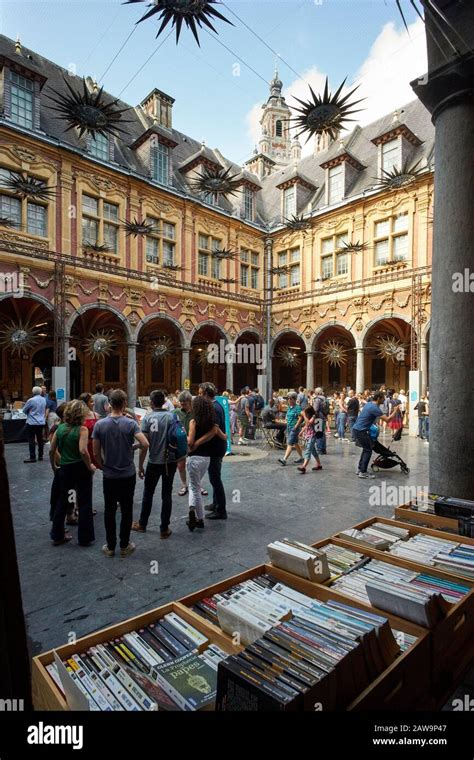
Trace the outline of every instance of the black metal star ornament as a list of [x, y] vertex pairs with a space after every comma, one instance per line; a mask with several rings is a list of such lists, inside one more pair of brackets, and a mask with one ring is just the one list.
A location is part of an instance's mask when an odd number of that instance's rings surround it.
[[205, 167], [201, 173], [197, 174], [191, 183], [192, 190], [196, 193], [200, 193], [204, 194], [213, 193], [226, 197], [229, 195], [235, 195], [240, 185], [240, 181], [236, 179], [239, 175], [237, 174], [231, 174], [231, 168], [214, 170]]
[[151, 222], [147, 222], [146, 220], [140, 221], [136, 217], [131, 221], [124, 221], [121, 223], [121, 227], [125, 232], [127, 236], [132, 236], [136, 237], [141, 236], [145, 236], [154, 233], [158, 231], [157, 227]]
[[396, 190], [411, 184], [416, 180], [419, 175], [423, 173], [423, 169], [419, 167], [421, 159], [411, 166], [408, 161], [404, 162], [401, 167], [392, 166], [392, 170], [382, 170], [382, 178], [378, 180], [377, 189]]
[[46, 201], [50, 198], [53, 192], [54, 188], [48, 187], [45, 181], [34, 178], [27, 175], [12, 172], [9, 178], [4, 181], [3, 186], [23, 199], [40, 200]]
[[65, 120], [69, 125], [64, 131], [66, 132], [75, 128], [79, 129], [79, 138], [88, 133], [95, 139], [97, 133], [105, 137], [112, 136], [119, 136], [119, 133], [124, 131], [118, 123], [127, 123], [128, 120], [122, 120], [122, 114], [131, 109], [127, 108], [117, 108], [118, 99], [106, 102], [102, 87], [96, 91], [90, 90], [85, 79], [83, 79], [83, 92], [76, 91], [67, 80], [64, 76], [64, 82], [69, 93], [64, 94], [53, 91], [55, 96], [47, 95], [56, 105], [51, 108], [59, 114], [56, 118]]
[[[204, 25], [217, 34], [217, 30], [213, 26], [210, 19], [217, 18], [229, 24], [234, 25], [213, 6], [220, 4], [217, 0], [154, 0], [152, 7], [137, 23], [144, 21], [156, 14], [160, 14], [159, 18], [161, 25], [156, 36], [158, 37], [169, 23], [176, 29], [176, 42], [178, 44], [183, 22], [192, 32], [199, 47], [198, 27], [202, 29]], [[126, 0], [126, 4], [141, 2], [146, 0]]]
[[303, 233], [311, 227], [311, 223], [310, 219], [305, 218], [304, 215], [294, 215], [289, 218], [285, 218], [285, 223], [288, 228], [293, 231], [302, 231]]
[[329, 93], [328, 78], [326, 78], [324, 91], [322, 96], [316, 95], [310, 85], [312, 100], [304, 101], [295, 97], [302, 107], [294, 109], [301, 114], [291, 119], [299, 130], [295, 136], [297, 137], [308, 132], [307, 142], [312, 136], [317, 135], [328, 134], [334, 141], [346, 122], [355, 121], [350, 116], [362, 110], [353, 108], [365, 98], [348, 103], [349, 99], [358, 88], [358, 86], [341, 98], [340, 94], [346, 82], [345, 78], [334, 94]]

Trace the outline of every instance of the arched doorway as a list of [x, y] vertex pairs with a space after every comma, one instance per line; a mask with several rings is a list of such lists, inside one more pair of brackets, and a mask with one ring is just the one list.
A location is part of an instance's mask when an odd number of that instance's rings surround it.
[[143, 325], [138, 334], [137, 361], [137, 380], [138, 396], [149, 396], [152, 390], [162, 389], [171, 392], [181, 388], [182, 342], [182, 336], [179, 330], [172, 320], [161, 317], [156, 317], [148, 321]]
[[380, 319], [372, 325], [365, 336], [364, 342], [365, 364], [365, 384], [367, 388], [375, 389], [383, 385], [388, 388], [392, 388], [396, 390], [407, 389], [409, 380], [410, 358], [411, 326], [402, 319], [396, 317]]
[[191, 388], [192, 392], [196, 393], [200, 383], [207, 381], [213, 382], [220, 391], [226, 389], [226, 369], [225, 358], [219, 350], [219, 362], [208, 363], [208, 349], [211, 344], [221, 346], [220, 341], [227, 343], [223, 330], [216, 325], [206, 324], [196, 330], [191, 341], [190, 361], [191, 375]]
[[127, 389], [127, 340], [124, 325], [116, 314], [109, 310], [98, 307], [93, 307], [77, 315], [71, 329], [70, 347], [75, 349], [76, 359], [70, 362], [70, 390], [71, 398], [77, 397], [81, 392], [95, 392], [96, 383], [102, 383], [106, 389], [115, 388]]
[[[48, 390], [50, 390], [51, 374], [53, 363], [53, 311], [41, 301], [33, 298], [15, 298], [11, 297], [0, 300], [0, 383], [5, 402], [10, 403], [28, 398], [35, 380], [35, 367], [38, 362], [42, 372], [46, 373], [45, 382]], [[18, 344], [13, 334], [21, 327], [28, 334], [26, 342]]]
[[261, 346], [260, 337], [255, 333], [251, 331], [246, 331], [239, 336], [236, 341], [236, 359], [233, 372], [233, 388], [229, 389], [238, 393], [245, 385], [255, 389], [258, 384], [258, 375], [263, 373], [263, 369], [261, 365]]
[[302, 385], [304, 386], [306, 381], [306, 349], [304, 341], [297, 333], [289, 331], [276, 338], [273, 349], [273, 364], [272, 369], [273, 383], [273, 387], [278, 390], [293, 390]]
[[331, 324], [318, 333], [313, 346], [315, 367], [315, 385], [320, 386], [328, 391], [336, 391], [347, 387], [355, 388], [356, 378], [356, 366], [355, 341], [351, 333], [342, 326]]

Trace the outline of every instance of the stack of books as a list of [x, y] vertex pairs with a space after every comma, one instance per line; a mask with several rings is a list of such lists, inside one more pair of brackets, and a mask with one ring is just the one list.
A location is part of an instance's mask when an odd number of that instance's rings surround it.
[[331, 580], [339, 576], [352, 571], [366, 563], [370, 559], [356, 551], [330, 543], [328, 543], [318, 549], [325, 553], [327, 557]]
[[370, 580], [365, 587], [370, 603], [379, 609], [386, 611], [426, 628], [432, 628], [446, 615], [450, 608], [448, 604], [439, 593], [418, 588], [405, 581], [399, 581], [395, 583], [376, 580]]
[[375, 536], [357, 529], [347, 529], [338, 534], [339, 537], [344, 538], [350, 538], [353, 543], [356, 543], [364, 547], [385, 551], [391, 546], [392, 542], [386, 539]]
[[[229, 655], [210, 641], [201, 632], [175, 613], [170, 613], [145, 628], [127, 633], [119, 638], [91, 647], [87, 652], [71, 656], [63, 663], [71, 679], [87, 699], [90, 709], [94, 711], [124, 711], [182, 710], [189, 711], [214, 709], [216, 693], [218, 663]], [[56, 664], [49, 664], [46, 669], [64, 694], [63, 685]]]
[[371, 581], [381, 581], [387, 585], [401, 583], [408, 584], [418, 590], [430, 593], [440, 593], [447, 602], [454, 604], [458, 602], [470, 591], [469, 587], [462, 584], [446, 580], [393, 565], [383, 561], [373, 560], [360, 569], [344, 576], [333, 583], [331, 587], [365, 603], [370, 602], [366, 586]]
[[325, 603], [310, 598], [280, 583], [276, 583], [271, 591], [285, 599], [292, 609], [292, 619], [275, 626], [241, 652], [219, 662], [216, 709], [222, 711], [247, 711], [276, 710], [282, 711], [342, 709], [391, 663], [400, 652], [386, 618], [334, 601]]
[[[356, 532], [360, 538], [365, 537], [370, 540], [376, 539], [385, 542], [387, 548], [397, 545], [401, 541], [407, 541], [410, 535], [409, 530], [395, 525], [389, 525], [384, 523], [376, 522]], [[350, 534], [352, 531], [344, 531], [343, 534]]]
[[267, 546], [267, 551], [272, 564], [291, 573], [310, 580], [316, 582], [322, 583], [330, 578], [330, 572], [327, 557], [323, 550], [316, 549], [308, 545], [286, 539], [280, 541], [275, 541]]
[[418, 563], [431, 565], [455, 574], [474, 577], [474, 546], [453, 541], [422, 534], [417, 534], [407, 541], [392, 547], [390, 553]]

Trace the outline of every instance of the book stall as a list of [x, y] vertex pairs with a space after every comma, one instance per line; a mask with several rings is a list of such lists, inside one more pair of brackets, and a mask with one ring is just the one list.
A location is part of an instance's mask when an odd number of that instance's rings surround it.
[[380, 517], [374, 517], [311, 546], [288, 539], [275, 540], [267, 548], [270, 561], [180, 599], [33, 658], [33, 693], [35, 708], [45, 710], [217, 711], [400, 710], [439, 710], [465, 676], [474, 659], [474, 540]]

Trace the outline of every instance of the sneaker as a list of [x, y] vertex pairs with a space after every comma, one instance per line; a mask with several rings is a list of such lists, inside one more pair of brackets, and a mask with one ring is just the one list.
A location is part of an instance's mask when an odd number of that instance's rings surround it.
[[296, 460], [294, 460], [294, 464], [303, 464], [304, 460], [305, 459], [301, 457]]
[[170, 537], [172, 533], [173, 532], [169, 529], [164, 530], [166, 531], [160, 531], [160, 538], [162, 539], [166, 539]]
[[243, 445], [243, 446], [247, 445], [247, 443], [244, 439], [240, 438], [239, 439], [236, 445]]
[[425, 440], [424, 443], [424, 445], [429, 445], [429, 441], [427, 440]]
[[322, 466], [320, 465], [312, 467], [312, 470], [315, 471], [322, 470]]
[[61, 539], [57, 540], [53, 540], [53, 546], [57, 546], [70, 542], [72, 539], [72, 535], [67, 533], [65, 533], [64, 537]]
[[196, 521], [195, 527], [199, 529], [204, 529], [205, 527], [204, 520], [201, 519]]
[[286, 466], [286, 460], [279, 458], [278, 461], [282, 466]]
[[227, 513], [225, 512], [219, 512], [215, 511], [210, 514], [206, 515], [206, 518], [212, 520], [226, 520], [227, 518]]
[[146, 527], [141, 526], [141, 525], [139, 521], [135, 521], [132, 523], [131, 530], [138, 532], [145, 533], [146, 531]]
[[115, 554], [115, 549], [109, 549], [108, 545], [106, 544], [102, 546], [102, 551], [105, 555], [109, 557], [113, 557]]
[[135, 543], [130, 542], [127, 547], [123, 548], [120, 549], [120, 555], [121, 557], [125, 557], [129, 555], [135, 551], [136, 547]]
[[211, 512], [215, 512], [216, 510], [216, 505], [211, 503], [212, 504], [205, 505], [204, 507], [205, 511]]
[[297, 469], [301, 474], [305, 474], [306, 472], [306, 468], [301, 466], [297, 467]]
[[340, 436], [336, 433], [335, 432], [334, 436], [337, 440], [339, 437]]
[[79, 546], [84, 547], [89, 547], [94, 545], [95, 543], [95, 539], [85, 543], [79, 543]]
[[364, 472], [359, 472], [358, 475], [359, 478], [370, 479], [375, 479], [375, 475], [371, 473], [367, 472], [363, 473]]
[[189, 509], [189, 515], [188, 519], [186, 523], [188, 527], [191, 532], [194, 531], [197, 522], [196, 515], [194, 508]]

